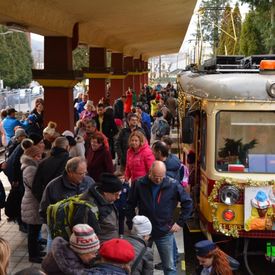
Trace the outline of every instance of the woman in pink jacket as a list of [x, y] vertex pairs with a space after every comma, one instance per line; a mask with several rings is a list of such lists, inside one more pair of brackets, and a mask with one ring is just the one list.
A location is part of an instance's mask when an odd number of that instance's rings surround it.
[[131, 179], [132, 183], [139, 178], [144, 176], [148, 173], [151, 166], [155, 159], [154, 155], [152, 151], [147, 142], [146, 138], [142, 132], [138, 131], [133, 131], [129, 138], [129, 148], [127, 152], [126, 164], [125, 177], [125, 181], [129, 181]]

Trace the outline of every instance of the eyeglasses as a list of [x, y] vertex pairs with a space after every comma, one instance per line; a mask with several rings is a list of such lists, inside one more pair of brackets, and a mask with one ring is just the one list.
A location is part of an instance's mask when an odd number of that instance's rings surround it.
[[74, 173], [80, 176], [84, 176], [88, 174], [88, 172], [87, 171], [83, 172], [77, 172], [75, 171]]

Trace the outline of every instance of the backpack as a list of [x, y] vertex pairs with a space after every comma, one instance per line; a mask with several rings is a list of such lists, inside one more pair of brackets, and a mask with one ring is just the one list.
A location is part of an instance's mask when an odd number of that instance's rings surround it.
[[84, 213], [81, 213], [82, 223], [88, 224], [88, 215], [90, 210], [98, 221], [98, 215], [99, 210], [95, 203], [88, 201], [90, 202], [80, 199], [80, 195], [75, 195], [77, 196], [70, 197], [60, 201], [54, 204], [49, 205], [47, 209], [47, 224], [50, 230], [52, 239], [58, 236], [63, 238], [68, 241], [70, 237], [72, 232], [72, 228], [75, 224], [74, 223], [74, 217], [76, 213], [79, 209], [83, 210], [84, 207]]
[[159, 138], [160, 138], [165, 135], [169, 135], [170, 131], [170, 127], [167, 121], [163, 120], [159, 120], [158, 125], [158, 127], [156, 131], [156, 137]]

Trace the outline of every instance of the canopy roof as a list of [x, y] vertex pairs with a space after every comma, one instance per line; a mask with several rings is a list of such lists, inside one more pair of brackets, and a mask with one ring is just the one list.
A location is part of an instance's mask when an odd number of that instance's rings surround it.
[[73, 28], [76, 23], [79, 23], [79, 42], [91, 46], [104, 47], [115, 52], [120, 52], [127, 56], [131, 56], [138, 57], [142, 54], [142, 59], [147, 59], [152, 56], [178, 52], [185, 35], [197, 1], [193, 0], [101, 0], [8, 0], [0, 0], [0, 23], [5, 25], [15, 23], [24, 26], [27, 31], [47, 36], [63, 36], [72, 37]]

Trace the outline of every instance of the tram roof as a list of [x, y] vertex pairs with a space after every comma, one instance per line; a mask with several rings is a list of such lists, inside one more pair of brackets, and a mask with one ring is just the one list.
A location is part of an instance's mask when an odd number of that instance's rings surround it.
[[72, 37], [72, 31], [75, 24], [79, 22], [79, 42], [90, 46], [99, 47], [104, 47], [113, 51], [120, 52], [127, 56], [133, 56], [137, 58], [141, 55], [144, 60], [152, 56], [177, 52], [181, 46], [197, 1], [195, 0], [175, 0], [171, 1], [149, 0], [138, 1], [120, 0], [51, 0], [14, 0], [10, 1], [4, 0], [0, 0], [0, 24], [11, 24], [15, 23], [25, 27], [27, 31], [47, 36], [63, 36]]
[[267, 82], [274, 83], [275, 79], [275, 74], [271, 75], [255, 73], [238, 73], [216, 74], [204, 74], [188, 72], [183, 72], [179, 77], [179, 83], [186, 93], [193, 95], [197, 97], [204, 98], [210, 100], [249, 100], [253, 101], [258, 100], [275, 100], [269, 96], [266, 89]]

